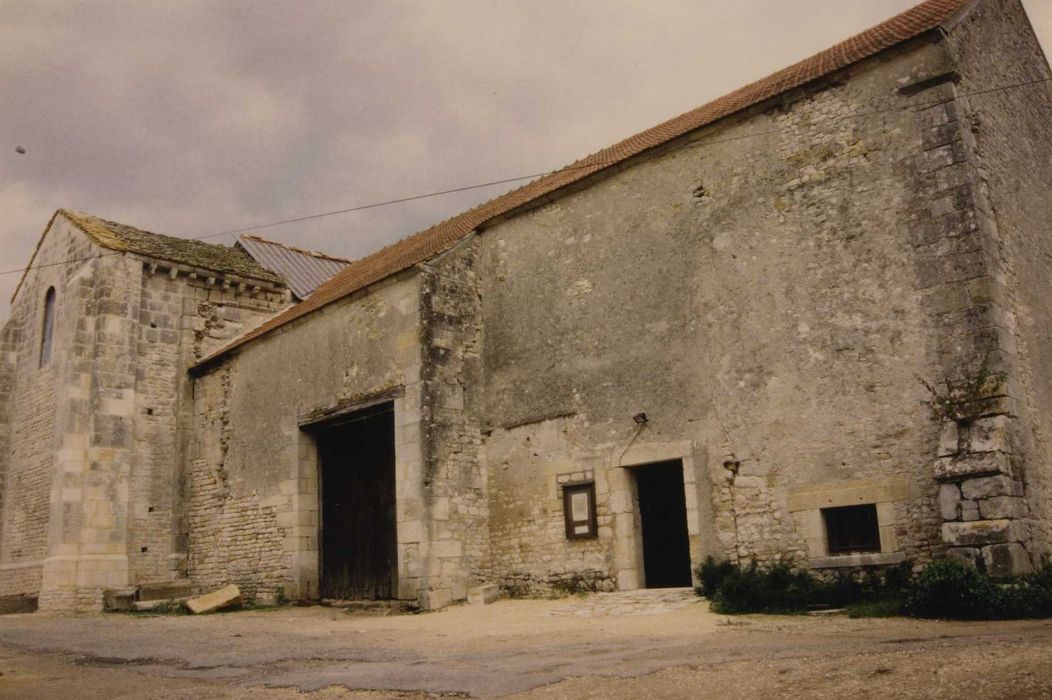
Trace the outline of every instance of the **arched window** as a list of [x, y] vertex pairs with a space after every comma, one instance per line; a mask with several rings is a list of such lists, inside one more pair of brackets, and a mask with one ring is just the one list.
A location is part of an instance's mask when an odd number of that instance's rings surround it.
[[46, 293], [44, 303], [43, 325], [40, 352], [40, 367], [44, 366], [50, 361], [52, 346], [56, 293], [54, 287], [49, 287]]

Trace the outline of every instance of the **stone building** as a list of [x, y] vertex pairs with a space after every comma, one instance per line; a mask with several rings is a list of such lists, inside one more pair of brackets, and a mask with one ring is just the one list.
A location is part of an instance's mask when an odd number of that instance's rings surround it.
[[[167, 518], [174, 543], [186, 540], [186, 576], [200, 589], [233, 582], [256, 598], [400, 598], [432, 609], [463, 599], [471, 586], [491, 580], [513, 593], [691, 584], [691, 568], [706, 556], [764, 563], [784, 561], [821, 570], [924, 562], [948, 553], [1001, 576], [1028, 571], [1049, 557], [1052, 447], [1052, 203], [1045, 193], [1052, 178], [1052, 74], [1019, 0], [930, 0], [843, 43], [350, 264], [310, 295], [229, 342], [191, 349], [193, 394], [178, 393], [178, 473], [186, 477]], [[32, 449], [18, 431], [51, 420], [34, 396], [33, 407], [8, 401], [6, 473], [0, 561], [5, 562], [13, 472], [29, 468]], [[121, 541], [133, 568], [140, 542], [129, 529]], [[59, 489], [75, 513], [87, 506], [86, 495]], [[52, 505], [50, 533], [63, 513]]]
[[[186, 577], [185, 481], [182, 472], [193, 405], [189, 366], [289, 304], [292, 296], [285, 283], [286, 265], [274, 259], [269, 270], [244, 250], [155, 234], [76, 212], [59, 210], [49, 222], [13, 298], [11, 317], [0, 332], [0, 596], [38, 595], [41, 607], [62, 609], [99, 606], [103, 589], [180, 582]], [[334, 263], [327, 257], [287, 248], [283, 256], [308, 281], [313, 263], [320, 275]]]

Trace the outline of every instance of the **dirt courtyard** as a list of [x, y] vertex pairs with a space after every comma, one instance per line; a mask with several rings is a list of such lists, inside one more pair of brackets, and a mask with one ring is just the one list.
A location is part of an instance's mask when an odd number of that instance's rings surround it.
[[35, 614], [0, 616], [0, 698], [40, 699], [69, 698], [385, 698], [467, 697], [562, 698], [890, 698], [1052, 698], [1052, 624], [1045, 622], [955, 623], [889, 619], [855, 620], [839, 616], [812, 617], [720, 616], [686, 592], [643, 591], [554, 600], [504, 600], [488, 606], [459, 606], [427, 615], [371, 616], [325, 607], [285, 608], [201, 616], [65, 615]]

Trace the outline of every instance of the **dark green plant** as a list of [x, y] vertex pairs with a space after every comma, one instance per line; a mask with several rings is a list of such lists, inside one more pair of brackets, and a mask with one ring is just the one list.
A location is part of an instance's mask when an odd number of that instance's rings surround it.
[[999, 586], [995, 609], [1000, 619], [1045, 618], [1052, 617], [1052, 565], [1046, 565], [1043, 569], [1032, 575], [1024, 577], [1015, 583]]
[[917, 578], [908, 591], [905, 607], [907, 614], [917, 617], [951, 619], [1011, 619], [1052, 617], [1052, 567], [1047, 566], [1036, 573], [1008, 583], [995, 583], [985, 574], [965, 564], [950, 560], [938, 560], [931, 563]]
[[904, 605], [905, 612], [913, 617], [947, 619], [981, 619], [990, 616], [996, 604], [997, 588], [989, 579], [974, 568], [952, 560], [936, 560], [927, 566], [908, 589]]
[[731, 614], [758, 612], [763, 613], [796, 613], [804, 611], [820, 599], [821, 585], [806, 571], [794, 571], [786, 564], [779, 564], [767, 570], [760, 569], [753, 561], [747, 568], [737, 567], [724, 577], [717, 591], [711, 598], [711, 608], [717, 612]]
[[915, 617], [949, 619], [1011, 619], [1052, 617], [1052, 565], [1011, 583], [997, 583], [975, 568], [953, 560], [935, 560], [920, 575], [913, 577], [911, 563], [860, 573], [842, 573], [829, 580], [819, 580], [804, 570], [794, 570], [782, 563], [764, 570], [754, 562], [744, 567], [725, 562], [719, 563], [709, 558], [697, 570], [699, 581], [698, 593], [709, 598], [711, 607], [716, 612], [727, 614], [753, 613], [790, 614], [823, 607], [846, 608], [852, 617], [869, 617], [905, 614]]
[[711, 599], [716, 593], [725, 578], [737, 569], [736, 565], [729, 561], [717, 562], [712, 556], [708, 556], [696, 569], [699, 584], [695, 589], [698, 595], [707, 597]]

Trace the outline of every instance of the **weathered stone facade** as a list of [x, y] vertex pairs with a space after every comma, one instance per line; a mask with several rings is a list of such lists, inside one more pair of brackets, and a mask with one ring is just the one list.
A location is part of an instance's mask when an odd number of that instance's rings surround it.
[[[434, 253], [373, 279], [370, 257], [348, 266], [343, 296], [324, 285], [288, 322], [264, 327], [211, 355], [222, 333], [257, 318], [277, 301], [145, 271], [129, 255], [91, 264], [110, 283], [86, 285], [114, 318], [93, 322], [95, 365], [79, 363], [74, 380], [18, 369], [33, 342], [33, 304], [11, 321], [0, 348], [0, 418], [0, 468], [5, 496], [0, 551], [3, 590], [29, 590], [48, 544], [19, 534], [34, 522], [60, 523], [56, 497], [122, 515], [111, 557], [127, 556], [128, 581], [150, 580], [186, 573], [199, 589], [236, 582], [249, 597], [317, 599], [321, 590], [323, 498], [318, 432], [382, 404], [394, 412], [395, 595], [433, 609], [463, 599], [478, 582], [498, 582], [508, 593], [628, 589], [647, 585], [643, 475], [653, 465], [674, 465], [682, 477], [683, 519], [690, 564], [707, 556], [835, 570], [957, 556], [1000, 576], [1024, 573], [1049, 558], [1052, 439], [1052, 312], [1047, 309], [1052, 239], [1045, 184], [1052, 180], [1051, 73], [1017, 0], [978, 0], [909, 38], [485, 220]], [[83, 466], [49, 469], [47, 441], [70, 439], [51, 423], [57, 393], [96, 385], [108, 401], [79, 416], [97, 431], [56, 453], [72, 460], [76, 448], [104, 450], [111, 480], [127, 490], [76, 492]], [[863, 505], [872, 539], [865, 547], [835, 546], [832, 513]], [[594, 492], [594, 532], [572, 537], [570, 491]], [[70, 311], [61, 312], [57, 329], [72, 334]], [[110, 537], [96, 527], [90, 543]], [[134, 430], [117, 419], [135, 414]]]
[[[410, 582], [399, 593], [435, 604], [461, 599], [472, 582], [496, 580], [512, 593], [644, 586], [636, 466], [673, 460], [683, 466], [691, 555], [833, 567], [922, 562], [944, 553], [979, 561], [997, 575], [1026, 572], [1046, 553], [1046, 467], [1043, 403], [1047, 388], [1037, 346], [1052, 326], [1039, 299], [1047, 288], [1041, 254], [1014, 252], [1012, 245], [1035, 247], [1050, 236], [1039, 191], [1052, 139], [1043, 120], [1050, 92], [1041, 84], [982, 100], [997, 85], [1048, 78], [1048, 69], [1017, 2], [990, 0], [930, 32], [658, 149], [544, 202], [488, 224], [442, 257], [419, 266], [420, 441], [410, 449], [424, 464], [406, 487], [423, 495], [421, 522], [398, 520]], [[232, 393], [227, 375], [260, 382], [259, 358], [308, 353], [322, 327], [359, 327], [370, 293], [329, 307], [206, 367], [198, 385]], [[879, 531], [880, 551], [859, 555], [831, 554], [824, 510], [872, 503]], [[988, 365], [980, 412], [961, 425], [932, 418], [925, 383], [963, 382]], [[575, 482], [595, 484], [597, 537], [567, 540], [561, 491]], [[358, 368], [366, 357], [389, 357], [390, 324], [363, 344], [345, 345]], [[1034, 196], [1023, 205], [1012, 199], [1024, 160]], [[314, 401], [348, 401], [369, 391], [333, 392], [333, 381]], [[364, 375], [376, 392], [398, 382], [383, 374]], [[274, 379], [263, 395], [280, 394], [288, 378]], [[994, 204], [998, 190], [1009, 202], [1004, 216]], [[259, 408], [242, 402], [240, 412], [253, 416]]]
[[[4, 398], [0, 424], [0, 471], [3, 487], [0, 509], [0, 595], [37, 594], [41, 608], [65, 609], [100, 606], [102, 591], [185, 578], [186, 536], [182, 468], [192, 388], [185, 370], [196, 360], [287, 304], [283, 287], [268, 280], [231, 279], [217, 272], [103, 248], [61, 212], [53, 218], [14, 300], [11, 318], [3, 329], [3, 368], [0, 385]], [[54, 289], [55, 308], [51, 358], [41, 365], [44, 300], [48, 289]], [[254, 292], [237, 287], [245, 281], [253, 282]]]

